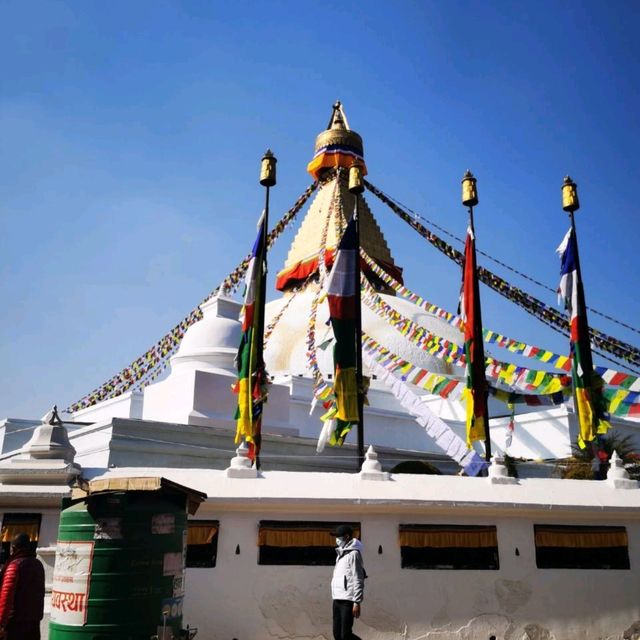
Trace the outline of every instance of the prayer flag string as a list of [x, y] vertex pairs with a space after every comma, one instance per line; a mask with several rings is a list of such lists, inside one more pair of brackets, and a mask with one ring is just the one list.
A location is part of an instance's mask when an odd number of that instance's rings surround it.
[[[569, 336], [569, 324], [563, 313], [544, 303], [533, 296], [514, 286], [484, 267], [478, 267], [478, 278], [485, 284], [559, 332]], [[377, 197], [424, 238], [445, 255], [458, 264], [462, 266], [464, 257], [462, 253], [447, 243], [434, 233], [425, 227], [412, 216], [394, 202], [384, 193], [365, 179], [364, 183], [367, 189]], [[596, 347], [632, 365], [640, 366], [640, 349], [628, 344], [590, 326], [590, 339]]]
[[[363, 334], [363, 349], [370, 358], [403, 381], [444, 399], [459, 400], [464, 389], [464, 380], [453, 376], [434, 373], [408, 362], [366, 334]], [[507, 404], [524, 404], [528, 406], [555, 406], [565, 403], [571, 396], [571, 389], [563, 389], [549, 393], [527, 394], [499, 388], [490, 384], [489, 393], [498, 400]], [[640, 416], [640, 393], [627, 392], [623, 390], [605, 390], [605, 396], [610, 403], [610, 414], [618, 416]]]
[[[515, 354], [534, 359], [542, 363], [567, 372], [571, 371], [571, 361], [569, 356], [563, 355], [510, 338], [489, 329], [483, 329], [484, 341], [488, 344], [494, 344]], [[462, 322], [459, 316], [451, 313], [426, 300], [409, 289], [390, 275], [367, 254], [361, 248], [361, 255], [372, 272], [394, 291], [418, 306], [429, 314], [441, 319], [457, 328], [461, 328]], [[596, 372], [601, 376], [607, 385], [620, 387], [632, 391], [640, 391], [640, 377], [604, 367], [595, 367]]]

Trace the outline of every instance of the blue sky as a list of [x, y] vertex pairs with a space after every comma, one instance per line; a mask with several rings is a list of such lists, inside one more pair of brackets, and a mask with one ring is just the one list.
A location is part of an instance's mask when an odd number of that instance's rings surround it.
[[[287, 210], [311, 180], [305, 172], [316, 134], [326, 126], [333, 101], [343, 100], [351, 126], [363, 136], [370, 181], [431, 220], [462, 237], [467, 214], [459, 203], [461, 175], [469, 167], [479, 179], [480, 206], [476, 209], [477, 247], [554, 288], [560, 266], [554, 252], [569, 224], [560, 206], [560, 185], [567, 172], [578, 182], [582, 205], [577, 222], [588, 304], [637, 327], [640, 314], [637, 241], [640, 128], [640, 45], [637, 37], [640, 9], [638, 2], [322, 2], [32, 2], [23, 0], [0, 3], [0, 318], [0, 416], [39, 417], [54, 402], [64, 407], [121, 369], [185, 315], [249, 252], [264, 195], [257, 181], [259, 159], [268, 146], [278, 157], [278, 184], [272, 193], [272, 218]], [[439, 305], [456, 310], [460, 271], [369, 195], [369, 201], [409, 286]], [[481, 289], [485, 326], [537, 345], [566, 353], [568, 341], [485, 288]], [[551, 304], [556, 297], [481, 258], [481, 263]], [[639, 336], [592, 314], [590, 324], [637, 344]], [[271, 275], [282, 266], [291, 230], [272, 251]]]

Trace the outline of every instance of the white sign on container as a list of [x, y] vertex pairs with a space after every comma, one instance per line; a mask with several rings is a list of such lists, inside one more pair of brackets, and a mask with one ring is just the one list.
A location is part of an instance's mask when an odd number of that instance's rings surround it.
[[51, 621], [60, 624], [75, 626], [80, 626], [86, 624], [90, 578], [93, 557], [94, 541], [58, 541], [57, 545], [51, 597]]

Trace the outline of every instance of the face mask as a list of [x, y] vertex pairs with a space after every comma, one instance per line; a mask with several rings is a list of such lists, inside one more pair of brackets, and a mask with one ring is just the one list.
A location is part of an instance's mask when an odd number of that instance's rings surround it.
[[346, 541], [345, 538], [335, 537], [336, 546], [340, 547], [344, 545]]

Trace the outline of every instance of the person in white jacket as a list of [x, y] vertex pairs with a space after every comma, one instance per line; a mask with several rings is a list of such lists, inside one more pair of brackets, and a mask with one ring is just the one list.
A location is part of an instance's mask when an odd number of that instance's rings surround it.
[[362, 556], [362, 543], [357, 539], [353, 538], [353, 529], [347, 525], [339, 525], [335, 531], [336, 541], [336, 562], [331, 583], [331, 588], [333, 603], [333, 630], [334, 640], [360, 640], [352, 631], [354, 618], [359, 618], [361, 605], [363, 599], [364, 583], [365, 574]]

